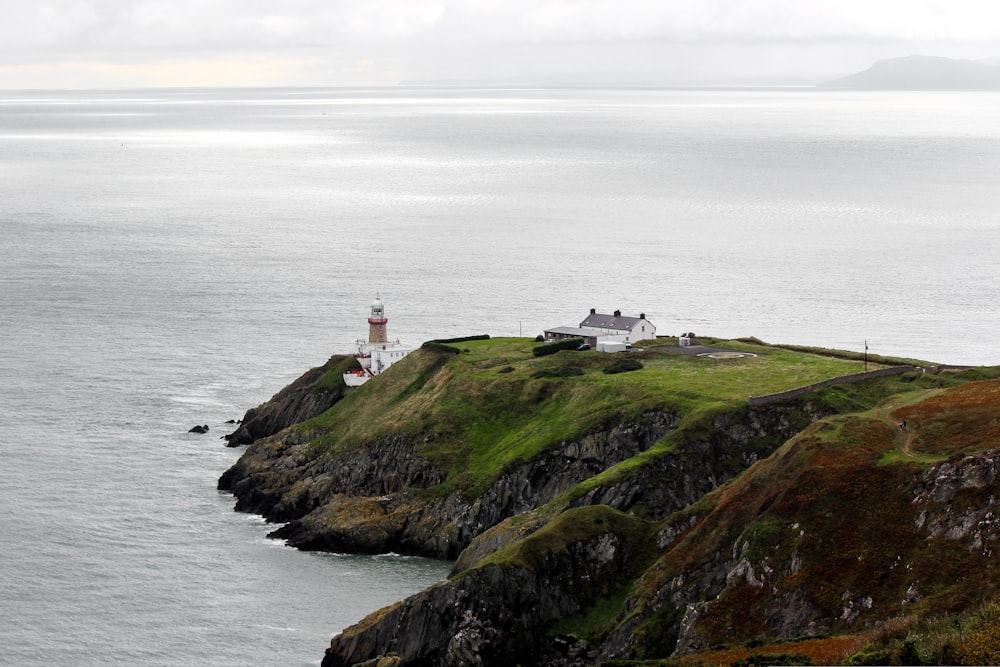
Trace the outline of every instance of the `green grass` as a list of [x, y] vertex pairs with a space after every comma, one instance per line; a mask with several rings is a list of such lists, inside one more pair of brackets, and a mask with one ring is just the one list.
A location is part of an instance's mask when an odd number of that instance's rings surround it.
[[[645, 551], [654, 525], [603, 505], [590, 505], [568, 510], [561, 513], [527, 538], [509, 544], [485, 559], [477, 566], [502, 565], [525, 567], [534, 571], [546, 559], [563, 553], [569, 545], [589, 541], [609, 532], [623, 539], [623, 549], [633, 549], [639, 552]], [[628, 568], [634, 573], [640, 570], [641, 562], [632, 562]], [[627, 579], [628, 572], [624, 570], [620, 573]], [[619, 592], [616, 586], [614, 592]]]
[[586, 641], [592, 645], [598, 645], [609, 633], [613, 629], [615, 620], [624, 606], [630, 586], [626, 583], [611, 595], [598, 600], [595, 604], [572, 617], [566, 618], [559, 622], [550, 630], [550, 634], [559, 635], [572, 635]]
[[942, 664], [991, 665], [1000, 664], [1000, 605], [994, 602], [978, 605], [961, 614], [946, 614], [923, 619], [913, 616], [896, 618], [884, 624], [866, 645], [846, 658], [843, 664], [853, 665], [880, 664]]
[[[488, 341], [474, 341], [466, 344], [468, 351], [461, 356], [473, 374], [506, 366], [514, 367], [513, 375], [528, 376], [541, 368], [573, 364], [585, 369], [587, 381], [615, 386], [632, 385], [658, 391], [718, 400], [745, 400], [747, 396], [768, 394], [814, 383], [831, 377], [863, 371], [862, 362], [731, 341], [718, 342], [726, 348], [760, 355], [735, 359], [716, 359], [652, 351], [631, 352], [625, 357], [593, 351], [564, 351], [552, 356], [553, 360], [533, 359], [529, 356], [533, 342], [526, 339], [495, 339]], [[617, 377], [590, 377], [620, 358], [636, 359], [644, 365], [643, 369]]]
[[[636, 419], [648, 411], [665, 411], [692, 416], [705, 409], [733, 409], [745, 404], [747, 396], [783, 391], [863, 369], [858, 361], [742, 342], [720, 341], [718, 345], [759, 355], [734, 359], [715, 359], [650, 351], [613, 355], [600, 352], [567, 350], [539, 358], [531, 353], [537, 343], [528, 337], [461, 341], [459, 355], [432, 349], [419, 350], [346, 397], [325, 414], [300, 426], [305, 431], [322, 434], [313, 440], [312, 453], [316, 456], [343, 456], [353, 447], [385, 435], [409, 435], [421, 443], [419, 451], [449, 473], [442, 492], [457, 488], [473, 496], [512, 465], [595, 428]], [[609, 364], [621, 359], [634, 359], [644, 365], [642, 369], [620, 374], [603, 373]], [[329, 373], [341, 372], [346, 360]]]

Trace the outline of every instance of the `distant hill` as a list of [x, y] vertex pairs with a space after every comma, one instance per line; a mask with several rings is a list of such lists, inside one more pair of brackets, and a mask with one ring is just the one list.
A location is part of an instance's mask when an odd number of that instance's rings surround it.
[[917, 55], [878, 61], [867, 70], [842, 78], [822, 83], [819, 87], [860, 90], [1000, 90], [1000, 66], [981, 61]]

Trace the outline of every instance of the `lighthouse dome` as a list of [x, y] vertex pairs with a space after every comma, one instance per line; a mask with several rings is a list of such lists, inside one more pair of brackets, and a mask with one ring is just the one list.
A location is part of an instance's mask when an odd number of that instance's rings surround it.
[[384, 320], [385, 316], [384, 305], [378, 297], [371, 303], [370, 312], [370, 320]]

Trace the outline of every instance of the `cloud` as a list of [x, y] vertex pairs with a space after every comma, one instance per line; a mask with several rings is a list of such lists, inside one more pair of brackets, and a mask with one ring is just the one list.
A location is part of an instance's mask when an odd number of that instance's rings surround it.
[[789, 41], [837, 39], [960, 40], [990, 41], [1000, 38], [1000, 4], [982, 0], [800, 0], [572, 0], [365, 0], [284, 0], [281, 4], [263, 0], [45, 0], [41, 3], [18, 3], [4, 14], [1, 48], [132, 50], [142, 46], [207, 49], [240, 46], [249, 49], [280, 44], [300, 46], [369, 40], [389, 41], [427, 36], [458, 42], [483, 40], [487, 43], [662, 40], [675, 41]]
[[[859, 51], [857, 44], [894, 45], [896, 56], [952, 44], [952, 54], [967, 57], [975, 44], [981, 58], [1000, 55], [1000, 4], [989, 0], [650, 0], [285, 0], [279, 3], [269, 0], [41, 0], [11, 3], [0, 26], [0, 65], [31, 67], [78, 62], [103, 63], [124, 69], [142, 64], [163, 69], [165, 62], [244, 63], [250, 71], [259, 61], [303, 63], [299, 80], [308, 72], [332, 83], [365, 72], [375, 81], [385, 81], [390, 71], [404, 78], [503, 73], [518, 66], [551, 71], [578, 63], [632, 68], [649, 64], [628, 63], [633, 54], [656, 57], [645, 45], [657, 45], [664, 53], [688, 46], [698, 58], [719, 46], [719, 61], [757, 44], [780, 50], [787, 46], [810, 47]], [[263, 67], [260, 82], [269, 81], [273, 71]]]
[[944, 2], [933, 0], [802, 0], [798, 2], [783, 0], [631, 0], [624, 2], [612, 0], [589, 0], [582, 2], [559, 0], [525, 4], [520, 24], [524, 35], [538, 41], [639, 40], [753, 42], [757, 41], [796, 42], [807, 40], [915, 40], [995, 40], [1000, 38], [1000, 5], [980, 0], [951, 0]]

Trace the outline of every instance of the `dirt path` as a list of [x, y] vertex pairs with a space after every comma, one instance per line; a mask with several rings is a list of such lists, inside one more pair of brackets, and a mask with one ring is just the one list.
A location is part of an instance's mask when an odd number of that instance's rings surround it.
[[911, 446], [914, 434], [908, 427], [905, 428], [901, 427], [900, 422], [891, 417], [891, 413], [897, 406], [892, 403], [888, 403], [877, 410], [877, 414], [880, 419], [891, 426], [895, 432], [895, 440], [897, 445], [905, 455], [911, 458], [916, 458], [912, 451]]
[[913, 452], [912, 445], [916, 435], [913, 430], [911, 424], [907, 424], [905, 428], [901, 428], [901, 421], [895, 418], [892, 414], [894, 410], [923, 400], [929, 396], [940, 392], [942, 389], [932, 389], [913, 396], [898, 405], [894, 402], [889, 402], [878, 408], [877, 413], [878, 417], [893, 428], [896, 434], [895, 439], [898, 448], [907, 456], [915, 459], [919, 456]]

